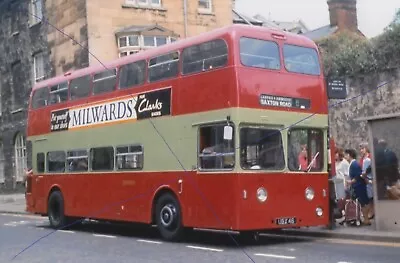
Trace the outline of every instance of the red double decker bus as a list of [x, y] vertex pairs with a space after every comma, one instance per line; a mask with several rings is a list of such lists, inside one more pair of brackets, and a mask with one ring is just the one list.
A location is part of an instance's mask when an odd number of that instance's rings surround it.
[[233, 25], [122, 58], [105, 65], [93, 66], [40, 82], [33, 88], [30, 100], [27, 134], [32, 146], [32, 159], [33, 171], [27, 182], [27, 211], [49, 217], [51, 225], [56, 228], [64, 226], [70, 219], [83, 218], [156, 224], [163, 238], [173, 240], [180, 238], [185, 228], [202, 228], [241, 231], [247, 233], [269, 229], [323, 225], [328, 225], [328, 209], [327, 134], [328, 122], [326, 89], [317, 47], [314, 42], [302, 36], [260, 27]]

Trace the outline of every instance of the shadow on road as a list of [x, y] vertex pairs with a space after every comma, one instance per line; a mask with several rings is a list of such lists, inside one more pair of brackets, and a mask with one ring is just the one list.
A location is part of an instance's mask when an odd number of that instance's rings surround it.
[[[247, 239], [241, 238], [237, 233], [229, 234], [222, 231], [188, 230], [185, 233], [185, 238], [180, 242], [188, 243], [200, 246], [210, 246], [224, 248], [236, 248], [238, 243], [241, 246], [267, 246], [272, 245], [300, 243], [305, 242], [304, 240], [286, 236], [279, 231], [264, 232], [269, 236], [260, 235], [258, 241], [250, 241]], [[146, 239], [149, 240], [166, 242], [162, 240], [156, 227], [145, 225], [128, 223], [130, 224], [110, 222], [85, 222], [76, 224], [63, 230], [70, 230], [84, 233], [108, 235], [130, 238]], [[51, 229], [49, 225], [39, 226], [50, 230]]]

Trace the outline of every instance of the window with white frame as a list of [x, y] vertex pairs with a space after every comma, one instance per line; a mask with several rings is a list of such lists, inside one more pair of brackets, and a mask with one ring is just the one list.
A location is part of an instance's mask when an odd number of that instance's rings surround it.
[[154, 7], [160, 7], [161, 5], [161, 0], [125, 0], [125, 3], [129, 5], [147, 6]]
[[30, 24], [33, 25], [39, 23], [40, 23], [43, 18], [42, 6], [42, 0], [31, 0], [30, 3], [30, 12], [31, 10], [30, 19]]
[[15, 172], [14, 170], [15, 177], [17, 182], [22, 182], [25, 174], [25, 171], [27, 167], [26, 148], [25, 139], [23, 135], [24, 134], [18, 133], [16, 137], [15, 138], [14, 148], [15, 152]]
[[199, 0], [199, 10], [202, 11], [211, 12], [212, 10], [212, 5], [211, 0]]
[[34, 55], [34, 78], [35, 82], [37, 82], [42, 80], [45, 78], [44, 63], [44, 55], [43, 53], [39, 53]]
[[134, 54], [139, 52], [139, 51], [148, 49], [160, 46], [174, 42], [177, 40], [175, 37], [166, 36], [148, 35], [143, 35], [134, 34], [128, 35], [118, 37], [119, 57], [122, 57]]

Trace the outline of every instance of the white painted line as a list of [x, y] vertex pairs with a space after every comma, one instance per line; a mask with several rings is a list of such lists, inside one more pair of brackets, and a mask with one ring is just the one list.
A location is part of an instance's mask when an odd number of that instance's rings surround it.
[[56, 232], [69, 233], [76, 233], [74, 231], [66, 230], [59, 230]]
[[192, 246], [186, 246], [186, 247], [195, 249], [204, 250], [217, 252], [221, 252], [224, 250], [220, 249], [216, 249], [204, 247]]
[[148, 243], [155, 244], [162, 244], [162, 242], [157, 241], [145, 240], [141, 240], [143, 239], [139, 240], [136, 241], [140, 242]]
[[112, 238], [116, 238], [116, 236], [106, 235], [97, 234], [93, 234], [93, 236], [100, 237]]
[[253, 254], [256, 256], [269, 257], [273, 258], [286, 259], [296, 259], [296, 257], [292, 256], [279, 255], [271, 254], [264, 254], [261, 253], [257, 254]]
[[7, 223], [3, 225], [5, 226], [9, 226], [16, 227], [16, 225], [15, 224]]
[[342, 261], [337, 262], [340, 263], [350, 263], [352, 262]]

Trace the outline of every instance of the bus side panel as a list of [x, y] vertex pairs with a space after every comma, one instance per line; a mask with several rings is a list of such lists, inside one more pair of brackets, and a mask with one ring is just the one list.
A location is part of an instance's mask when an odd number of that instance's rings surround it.
[[192, 184], [191, 197], [191, 201], [195, 204], [197, 212], [196, 213], [196, 217], [192, 220], [195, 226], [201, 228], [224, 229], [232, 229], [236, 220], [236, 196], [239, 194], [236, 192], [237, 176], [231, 173], [197, 173], [197, 183]]
[[180, 82], [179, 93], [179, 100], [174, 105], [174, 115], [186, 114], [199, 112], [203, 112], [221, 109], [224, 108], [236, 107], [238, 102], [236, 95], [237, 94], [235, 78], [235, 71], [233, 66], [229, 68], [223, 68], [203, 73], [199, 73], [188, 76], [183, 76]]

